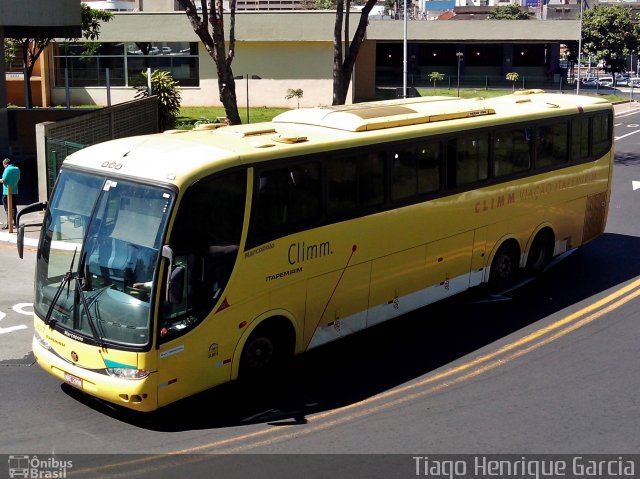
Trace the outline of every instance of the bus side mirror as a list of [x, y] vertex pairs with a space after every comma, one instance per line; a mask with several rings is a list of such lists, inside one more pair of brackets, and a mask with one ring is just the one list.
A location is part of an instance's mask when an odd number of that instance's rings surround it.
[[[24, 235], [25, 233], [24, 226], [20, 221], [23, 216], [30, 213], [46, 210], [47, 206], [47, 202], [41, 202], [37, 203], [34, 203], [26, 206], [19, 211], [15, 219], [15, 223], [17, 227], [17, 246], [19, 258], [23, 260], [24, 244]], [[38, 226], [41, 224], [34, 224], [30, 226]]]
[[20, 259], [23, 259], [24, 243], [24, 239], [25, 229], [24, 225], [20, 225], [18, 228], [17, 235], [17, 246], [18, 254]]
[[183, 295], [185, 276], [185, 268], [182, 266], [176, 266], [171, 272], [169, 276], [168, 293], [168, 299], [169, 303], [173, 304], [177, 304], [181, 303], [183, 299]]

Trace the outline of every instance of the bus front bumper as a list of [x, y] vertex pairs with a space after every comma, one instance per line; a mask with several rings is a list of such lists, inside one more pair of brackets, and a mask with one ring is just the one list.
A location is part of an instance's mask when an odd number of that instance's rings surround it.
[[144, 379], [126, 379], [114, 377], [79, 367], [64, 360], [54, 353], [41, 345], [35, 334], [32, 341], [33, 355], [42, 369], [66, 383], [90, 395], [127, 408], [142, 412], [149, 412], [157, 409], [157, 394], [156, 375], [152, 373]]

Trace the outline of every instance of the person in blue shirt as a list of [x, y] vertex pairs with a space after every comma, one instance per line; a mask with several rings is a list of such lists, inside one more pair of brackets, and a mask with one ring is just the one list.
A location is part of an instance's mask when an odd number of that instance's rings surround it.
[[[12, 203], [13, 223], [15, 224], [17, 213], [17, 204], [18, 184], [20, 177], [20, 172], [19, 168], [12, 164], [12, 160], [6, 157], [3, 161], [4, 172], [0, 181], [3, 186], [3, 194], [2, 199], [5, 212], [7, 215], [7, 222], [8, 220], [8, 186], [11, 186], [12, 192]], [[8, 225], [4, 225], [1, 229], [8, 229]]]

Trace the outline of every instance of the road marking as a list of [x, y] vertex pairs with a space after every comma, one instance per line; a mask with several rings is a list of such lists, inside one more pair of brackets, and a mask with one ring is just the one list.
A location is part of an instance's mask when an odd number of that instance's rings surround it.
[[640, 181], [632, 181], [632, 185], [633, 191], [640, 188]]
[[626, 137], [630, 136], [639, 132], [640, 132], [640, 130], [636, 130], [634, 131], [629, 133], [621, 136], [615, 137], [614, 140], [616, 141]]
[[[27, 329], [27, 325], [16, 325], [18, 326], [13, 326], [5, 328], [0, 327], [0, 335], [9, 333], [20, 330]], [[2, 312], [0, 312], [0, 321], [6, 318], [6, 314]]]
[[[34, 312], [33, 307], [33, 303], [18, 303], [12, 307], [12, 310], [17, 313], [20, 314], [28, 316], [33, 316]], [[30, 310], [25, 310], [25, 308], [30, 308]]]
[[627, 116], [631, 116], [637, 114], [640, 110], [636, 108], [636, 109], [629, 110], [624, 112], [618, 113], [614, 116], [617, 118], [622, 118]]
[[[168, 453], [170, 455], [203, 453], [204, 451], [230, 453], [236, 453], [304, 436], [346, 423], [407, 403], [466, 381], [505, 365], [557, 340], [585, 326], [622, 306], [640, 295], [640, 278], [588, 306], [485, 355], [416, 382], [371, 397], [350, 405], [316, 414], [308, 417], [308, 427], [290, 432], [283, 432], [282, 428], [276, 426], [246, 434]], [[126, 477], [132, 473], [131, 466], [138, 465], [142, 468], [136, 472], [157, 470], [176, 466], [175, 459], [168, 466], [153, 463], [167, 455], [149, 457], [77, 471], [73, 472], [95, 472], [122, 467], [126, 467], [126, 473], [110, 475], [111, 478]], [[383, 399], [392, 399], [379, 405]], [[256, 442], [241, 443], [258, 439]], [[192, 458], [184, 462], [194, 462]]]

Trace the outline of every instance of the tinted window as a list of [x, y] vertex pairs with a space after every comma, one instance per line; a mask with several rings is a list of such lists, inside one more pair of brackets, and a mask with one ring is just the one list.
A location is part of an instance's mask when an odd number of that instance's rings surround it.
[[531, 161], [531, 128], [524, 127], [497, 133], [494, 136], [494, 173], [495, 177], [501, 177], [521, 173], [530, 169]]
[[254, 244], [299, 230], [319, 220], [321, 215], [321, 179], [319, 162], [307, 162], [273, 170], [260, 172], [257, 179], [257, 189], [252, 208], [252, 224], [251, 237]]
[[440, 144], [435, 142], [422, 144], [391, 150], [391, 201], [399, 201], [420, 194], [428, 193], [440, 190], [441, 161]]
[[611, 116], [608, 114], [603, 114], [593, 117], [592, 129], [593, 139], [593, 154], [597, 156], [603, 155], [610, 149], [611, 135]]
[[553, 124], [539, 126], [537, 129], [536, 164], [536, 168], [543, 168], [564, 163], [566, 163], [568, 159], [567, 147], [568, 143], [568, 132], [567, 121]]
[[438, 191], [440, 189], [442, 156], [440, 143], [427, 143], [419, 145], [417, 153], [418, 181], [418, 192], [422, 194]]
[[586, 159], [589, 155], [589, 118], [579, 118], [572, 120], [572, 131], [571, 135], [572, 151], [572, 160], [579, 160]]
[[385, 152], [372, 152], [351, 156], [327, 160], [328, 204], [328, 215], [335, 217], [348, 216], [362, 209], [379, 205], [385, 201]]
[[468, 136], [457, 139], [450, 140], [448, 144], [448, 159], [450, 171], [449, 170], [448, 181], [449, 187], [453, 188], [467, 186], [487, 179], [489, 170], [488, 165], [489, 161], [488, 148], [489, 143], [487, 135], [479, 135], [477, 136]]

